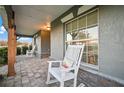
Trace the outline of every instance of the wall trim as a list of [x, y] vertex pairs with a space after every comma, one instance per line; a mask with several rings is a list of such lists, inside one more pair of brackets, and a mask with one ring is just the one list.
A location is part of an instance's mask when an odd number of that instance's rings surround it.
[[81, 6], [78, 10], [77, 16], [78, 15], [79, 15], [87, 11], [88, 10], [89, 10], [97, 5], [85, 5]]
[[74, 18], [73, 13], [71, 13], [69, 14], [63, 18], [61, 20], [62, 23], [64, 23], [69, 20], [73, 18], [73, 16]]
[[123, 80], [119, 78], [108, 75], [100, 72], [96, 70], [91, 69], [83, 66], [80, 66], [80, 69], [84, 70], [97, 75], [101, 76], [114, 81], [119, 83], [123, 85], [124, 85], [124, 80]]
[[94, 70], [98, 71], [99, 70], [99, 66], [97, 65], [90, 64], [82, 62], [81, 61], [81, 66], [83, 66], [91, 69]]

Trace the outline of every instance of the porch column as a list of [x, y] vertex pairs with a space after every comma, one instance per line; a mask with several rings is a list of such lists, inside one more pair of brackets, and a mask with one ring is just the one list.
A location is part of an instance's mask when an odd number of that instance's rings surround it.
[[13, 20], [12, 18], [9, 22], [9, 26], [8, 37], [8, 76], [14, 76], [16, 74], [15, 71], [14, 65], [16, 60], [16, 40], [15, 27], [13, 24]]

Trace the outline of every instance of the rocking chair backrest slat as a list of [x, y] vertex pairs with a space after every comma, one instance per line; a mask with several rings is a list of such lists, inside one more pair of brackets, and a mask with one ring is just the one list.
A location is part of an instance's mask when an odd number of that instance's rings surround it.
[[66, 53], [64, 59], [67, 59], [73, 62], [73, 65], [71, 66], [75, 66], [78, 67], [80, 63], [82, 55], [82, 53], [84, 49], [84, 45], [68, 45], [68, 47], [66, 51]]

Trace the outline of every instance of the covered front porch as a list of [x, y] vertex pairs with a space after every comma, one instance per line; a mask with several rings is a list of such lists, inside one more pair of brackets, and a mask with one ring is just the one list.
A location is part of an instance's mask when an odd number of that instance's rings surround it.
[[[6, 24], [2, 24], [7, 28], [8, 34], [8, 65], [0, 68], [0, 72], [4, 75], [7, 75], [5, 79], [0, 82], [0, 86], [6, 86], [35, 87], [37, 86], [42, 87], [55, 86], [59, 86], [59, 83], [55, 83], [50, 85], [46, 85], [46, 80], [48, 71], [48, 65], [47, 61], [51, 58], [58, 59], [63, 59], [65, 55], [66, 47], [67, 45], [72, 44], [76, 45], [86, 43], [85, 53], [82, 58], [82, 63], [81, 63], [77, 78], [78, 78], [77, 83], [78, 87], [81, 83], [84, 86], [91, 86], [95, 87], [102, 86], [122, 86], [123, 80], [123, 54], [122, 49], [123, 51], [123, 45], [120, 41], [122, 36], [121, 37], [123, 31], [122, 29], [118, 30], [120, 31], [117, 35], [112, 32], [113, 31], [108, 28], [112, 28], [114, 32], [116, 30], [115, 25], [108, 26], [113, 18], [105, 18], [108, 17], [109, 13], [121, 14], [119, 16], [123, 16], [122, 12], [116, 13], [118, 9], [119, 10], [123, 8], [114, 7], [110, 6], [109, 7], [101, 6], [96, 6], [91, 6], [4, 6], [4, 13], [6, 9], [5, 17], [6, 19], [4, 21]], [[36, 46], [36, 56], [29, 57], [25, 55], [21, 56], [16, 56], [16, 45], [18, 38], [17, 37], [33, 37], [33, 46]], [[65, 83], [65, 86], [71, 87], [74, 82], [70, 80]], [[118, 38], [116, 42], [111, 38], [111, 42], [107, 42], [110, 37], [114, 36]], [[119, 24], [121, 24], [118, 28], [123, 27], [121, 23], [123, 21], [118, 21]], [[107, 10], [112, 10], [116, 9], [116, 12], [111, 12]], [[101, 31], [107, 31], [108, 30], [107, 35]], [[40, 58], [42, 54], [44, 53], [45, 57]], [[117, 41], [118, 42], [120, 46], [115, 45]], [[110, 20], [107, 24], [105, 21], [109, 19]], [[113, 46], [108, 44], [113, 42]], [[111, 56], [111, 54], [119, 54], [115, 55]], [[100, 15], [100, 21], [98, 19]], [[46, 32], [50, 32], [47, 35]], [[113, 67], [110, 67], [112, 63]], [[46, 53], [48, 55], [46, 58]], [[108, 39], [106, 38], [108, 35]], [[102, 43], [98, 41], [104, 42]], [[116, 52], [114, 51], [116, 48]], [[112, 59], [115, 58], [115, 60]], [[116, 47], [114, 48], [111, 47]]]
[[[48, 65], [47, 61], [52, 59], [48, 58], [45, 58], [41, 59], [37, 57], [18, 56], [17, 55], [16, 60], [17, 60], [15, 64], [16, 75], [15, 76], [7, 77], [2, 81], [0, 81], [0, 87], [59, 87], [59, 82], [48, 85], [46, 83], [47, 75]], [[106, 86], [106, 87], [111, 86], [122, 86], [122, 85], [117, 83], [110, 80], [106, 80], [105, 78], [97, 76], [98, 75], [92, 74], [90, 73], [80, 69], [77, 78], [78, 76], [77, 86], [83, 85], [85, 87], [99, 87], [97, 86], [101, 87]], [[73, 80], [68, 80], [70, 81], [65, 82], [65, 87], [72, 87], [73, 85]], [[6, 74], [8, 70], [6, 66], [8, 65], [4, 66], [0, 68], [0, 72], [3, 72], [1, 73]]]

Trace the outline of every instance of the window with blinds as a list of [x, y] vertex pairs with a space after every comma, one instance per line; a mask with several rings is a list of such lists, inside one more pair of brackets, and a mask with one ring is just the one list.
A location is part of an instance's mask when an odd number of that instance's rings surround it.
[[97, 17], [98, 12], [96, 11], [93, 12], [87, 15], [87, 27], [94, 26], [96, 26], [98, 21], [98, 15]]
[[67, 33], [72, 31], [72, 23], [68, 23], [66, 26], [66, 31]]
[[86, 28], [86, 16], [84, 16], [78, 19], [78, 26], [79, 30], [81, 28], [83, 28], [81, 29]]
[[[71, 22], [66, 23], [65, 28], [66, 26], [66, 33], [65, 38], [66, 36], [65, 42], [66, 40], [66, 45], [71, 44], [84, 44], [85, 42], [85, 47], [84, 52], [82, 58], [82, 63], [86, 63], [96, 65], [98, 65], [98, 29], [99, 31], [98, 26], [98, 10], [96, 9], [92, 11], [90, 11], [90, 12], [79, 17], [75, 19], [70, 21]], [[67, 43], [68, 42], [70, 43]]]
[[71, 32], [75, 31], [79, 29], [84, 29], [88, 27], [96, 26], [98, 23], [98, 11], [96, 10], [92, 12], [87, 14], [87, 15], [81, 17], [76, 19], [75, 20], [70, 22], [66, 24], [66, 32]]
[[77, 29], [77, 20], [73, 20], [75, 21], [72, 21], [72, 31], [78, 30]]

